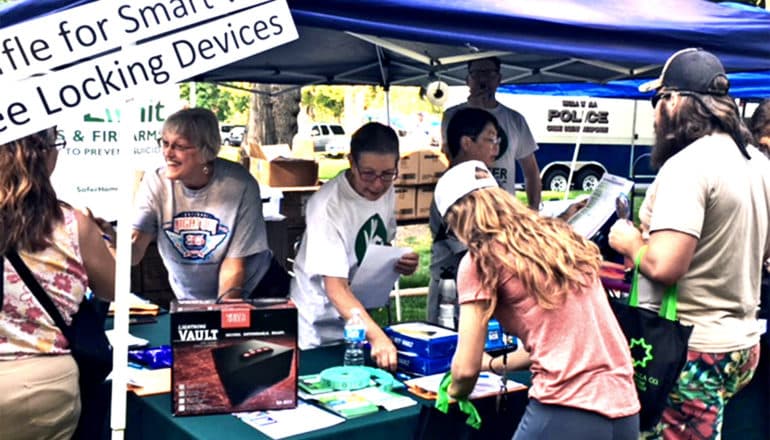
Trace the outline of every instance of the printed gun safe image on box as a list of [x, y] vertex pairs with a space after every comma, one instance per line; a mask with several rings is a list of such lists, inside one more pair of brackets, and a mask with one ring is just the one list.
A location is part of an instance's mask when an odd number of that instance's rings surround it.
[[256, 341], [246, 341], [235, 345], [214, 349], [212, 353], [217, 371], [232, 405], [238, 405], [251, 395], [259, 393], [285, 378], [289, 375], [294, 353], [293, 349], [279, 345]]

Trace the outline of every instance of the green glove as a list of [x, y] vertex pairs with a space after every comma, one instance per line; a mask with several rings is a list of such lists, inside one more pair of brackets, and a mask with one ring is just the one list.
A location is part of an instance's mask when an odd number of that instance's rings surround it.
[[[466, 423], [473, 428], [478, 430], [480, 428], [482, 420], [474, 404], [467, 398], [456, 399], [461, 412], [468, 415]], [[447, 372], [441, 381], [435, 405], [436, 409], [444, 413], [448, 413], [450, 401], [448, 393], [448, 389], [451, 383], [451, 372]]]

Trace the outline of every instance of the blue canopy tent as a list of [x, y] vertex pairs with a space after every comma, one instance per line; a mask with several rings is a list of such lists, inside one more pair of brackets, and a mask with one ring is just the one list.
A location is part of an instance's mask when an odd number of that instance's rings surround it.
[[[331, 1], [287, 0], [301, 38], [293, 42], [200, 75], [193, 80], [219, 82], [236, 81], [304, 85], [317, 83], [334, 84], [422, 85], [438, 77], [451, 85], [464, 83], [466, 61], [493, 54], [502, 58], [504, 84], [537, 84], [559, 82], [586, 82], [602, 84], [618, 80], [654, 76], [670, 53], [688, 46], [698, 46], [717, 54], [730, 72], [770, 70], [770, 16], [763, 11], [743, 10], [701, 0], [631, 0], [620, 2], [609, 0], [580, 1], [568, 0], [546, 0], [535, 2], [512, 2], [504, 0], [467, 1], [461, 0], [337, 0]], [[88, 3], [93, 0], [24, 0], [0, 7], [0, 29], [31, 18]]]
[[[638, 91], [638, 86], [646, 80], [638, 79], [636, 80], [618, 80], [601, 84], [587, 83], [570, 83], [510, 84], [501, 87], [500, 91], [504, 93], [563, 96], [584, 96], [631, 99], [645, 99], [650, 97], [650, 93], [643, 93]], [[740, 72], [728, 73], [730, 84], [730, 95], [736, 98], [743, 98], [748, 99], [770, 97], [770, 71], [760, 71], [756, 72]]]

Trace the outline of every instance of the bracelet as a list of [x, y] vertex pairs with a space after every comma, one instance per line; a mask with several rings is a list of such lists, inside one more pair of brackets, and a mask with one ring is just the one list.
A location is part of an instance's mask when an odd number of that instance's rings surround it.
[[493, 365], [492, 364], [495, 358], [491, 356], [490, 355], [490, 359], [488, 363], [488, 367], [489, 371], [494, 372], [492, 373], [498, 374], [493, 367]]

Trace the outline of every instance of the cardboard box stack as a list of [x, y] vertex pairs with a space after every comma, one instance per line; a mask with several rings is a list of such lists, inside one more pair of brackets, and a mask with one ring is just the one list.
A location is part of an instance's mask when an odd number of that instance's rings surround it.
[[313, 186], [317, 184], [318, 176], [318, 164], [315, 160], [295, 157], [287, 144], [267, 145], [261, 146], [253, 144], [249, 145], [250, 162], [250, 171], [260, 184], [267, 185], [271, 187], [284, 187]]
[[402, 153], [399, 163], [399, 176], [395, 182], [397, 199], [396, 206], [396, 216], [398, 220], [429, 219], [430, 210], [435, 184], [448, 166], [449, 162], [445, 155], [437, 148], [429, 149], [407, 150]]

